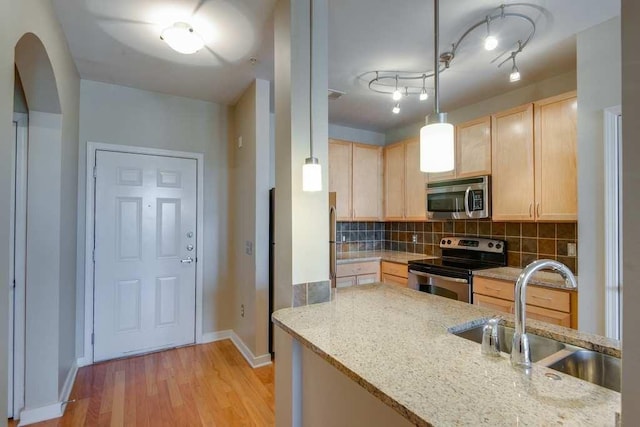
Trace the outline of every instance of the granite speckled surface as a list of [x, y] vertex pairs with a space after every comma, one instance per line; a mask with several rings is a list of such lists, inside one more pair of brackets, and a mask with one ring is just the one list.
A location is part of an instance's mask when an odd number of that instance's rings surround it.
[[337, 264], [343, 264], [357, 262], [376, 261], [380, 261], [380, 260], [404, 264], [408, 264], [409, 261], [424, 259], [433, 259], [437, 257], [420, 254], [395, 251], [369, 251], [347, 252], [342, 252], [337, 254]]
[[[561, 289], [566, 289], [574, 291], [578, 291], [578, 289], [572, 289], [567, 287], [564, 280], [560, 274], [549, 271], [540, 271], [535, 273], [529, 283], [530, 284]], [[521, 268], [503, 267], [474, 271], [473, 275], [479, 277], [483, 277], [510, 281], [515, 283], [522, 270]], [[578, 280], [577, 275], [576, 278]]]
[[[480, 345], [453, 335], [448, 330], [494, 315], [493, 311], [407, 289], [380, 284], [339, 289], [331, 302], [304, 307], [283, 309], [273, 314], [274, 323], [411, 422], [421, 426], [436, 425], [514, 425], [529, 426], [552, 425], [614, 425], [616, 411], [620, 411], [620, 394], [536, 364], [528, 375], [511, 367], [507, 353], [496, 359], [480, 355]], [[528, 330], [576, 344], [587, 343], [593, 348], [605, 349], [611, 354], [620, 353], [619, 342], [533, 321], [526, 322]], [[550, 372], [560, 375], [561, 381], [551, 381], [544, 375]], [[513, 316], [503, 315], [509, 324]]]

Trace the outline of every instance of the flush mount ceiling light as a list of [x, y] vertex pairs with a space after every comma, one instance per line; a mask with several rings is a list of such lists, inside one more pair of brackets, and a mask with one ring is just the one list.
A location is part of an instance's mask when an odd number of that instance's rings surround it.
[[[486, 25], [486, 34], [483, 40], [483, 50], [493, 51], [500, 45], [507, 46], [504, 51], [491, 61], [491, 64], [503, 59], [498, 65], [498, 68], [509, 61], [513, 61], [512, 73], [510, 75], [510, 81], [515, 82], [519, 80], [519, 71], [515, 63], [516, 56], [522, 52], [535, 35], [536, 25], [533, 19], [520, 11], [509, 12], [509, 7], [519, 7], [521, 11], [528, 5], [521, 3], [516, 4], [504, 4], [492, 10], [481, 19], [462, 32], [462, 36], [452, 46], [451, 50], [443, 53], [439, 57], [439, 65], [438, 74], [447, 70], [458, 53], [458, 49], [471, 33]], [[429, 98], [426, 86], [426, 79], [435, 78], [435, 70], [421, 72], [401, 71], [384, 71], [378, 70], [365, 73], [359, 78], [368, 80], [368, 86], [373, 92], [390, 95], [394, 101], [399, 101], [402, 97], [402, 93], [399, 88], [404, 88], [406, 97], [417, 97], [421, 102]], [[496, 24], [504, 20], [518, 21], [524, 24], [523, 32], [517, 41], [507, 44], [497, 38], [498, 33], [494, 32]], [[373, 74], [373, 78], [367, 77]], [[504, 55], [509, 55], [504, 59]]]
[[177, 22], [162, 31], [160, 38], [168, 44], [171, 48], [180, 53], [185, 54], [192, 54], [200, 50], [204, 47], [204, 42], [201, 36], [195, 31], [191, 25], [185, 22]]

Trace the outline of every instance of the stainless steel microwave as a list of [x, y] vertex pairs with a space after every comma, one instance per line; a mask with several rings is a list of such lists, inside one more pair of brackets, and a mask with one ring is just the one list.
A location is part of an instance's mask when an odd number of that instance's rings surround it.
[[434, 220], [459, 219], [468, 219], [489, 218], [491, 214], [491, 205], [490, 176], [481, 176], [479, 177], [458, 179], [447, 181], [428, 183], [426, 186], [426, 203], [427, 217]]

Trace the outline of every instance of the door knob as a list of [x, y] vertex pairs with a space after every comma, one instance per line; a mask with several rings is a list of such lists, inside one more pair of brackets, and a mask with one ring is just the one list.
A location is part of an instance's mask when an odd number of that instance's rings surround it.
[[189, 257], [185, 258], [187, 259], [182, 259], [181, 262], [183, 264], [190, 264], [194, 262], [193, 258], [189, 256]]

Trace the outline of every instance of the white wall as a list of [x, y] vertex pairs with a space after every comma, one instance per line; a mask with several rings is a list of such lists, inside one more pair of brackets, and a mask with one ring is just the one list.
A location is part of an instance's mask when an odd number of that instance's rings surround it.
[[624, 264], [623, 273], [625, 282], [623, 298], [623, 326], [624, 330], [622, 368], [622, 417], [624, 426], [635, 426], [640, 418], [640, 347], [640, 334], [637, 329], [640, 324], [640, 288], [639, 284], [640, 270], [640, 219], [637, 214], [640, 210], [640, 199], [637, 194], [640, 183], [640, 169], [637, 165], [640, 161], [640, 79], [640, 51], [637, 46], [640, 41], [640, 4], [635, 0], [622, 0], [622, 86], [624, 90], [622, 97], [623, 115], [623, 201], [624, 207], [623, 230], [624, 234], [623, 249]]
[[381, 146], [385, 145], [385, 134], [383, 133], [366, 130], [334, 124], [329, 124], [329, 138], [337, 139], [373, 145]]
[[604, 109], [621, 104], [621, 59], [620, 18], [618, 17], [591, 28], [577, 35], [578, 99], [578, 201], [579, 205], [578, 250], [578, 273], [580, 278], [579, 307], [579, 329], [598, 334], [605, 334], [605, 291], [604, 252], [605, 248], [604, 235], [605, 220], [604, 209], [605, 198], [604, 179]]
[[[500, 111], [519, 106], [523, 104], [559, 94], [571, 91], [576, 89], [576, 73], [572, 71], [541, 81], [530, 84], [482, 101], [448, 112], [448, 122], [455, 124], [461, 123]], [[391, 143], [419, 135], [420, 129], [426, 122], [423, 120], [414, 124], [386, 132], [386, 144]]]
[[[257, 357], [268, 353], [268, 295], [269, 267], [268, 263], [269, 245], [269, 185], [270, 165], [267, 160], [270, 156], [271, 116], [269, 112], [270, 94], [269, 82], [264, 80], [256, 80], [246, 90], [233, 110], [233, 130], [229, 145], [230, 161], [230, 216], [231, 228], [229, 245], [233, 270], [232, 281], [235, 289], [234, 320], [233, 329], [254, 354]], [[247, 253], [246, 242], [251, 242], [253, 249], [251, 254]], [[244, 305], [244, 317], [240, 311], [240, 305]], [[239, 147], [239, 138], [242, 138], [242, 147]]]
[[77, 272], [78, 290], [76, 298], [80, 302], [77, 315], [78, 350], [81, 354], [84, 343], [82, 339], [84, 313], [82, 303], [84, 299], [84, 270], [86, 145], [88, 141], [200, 153], [204, 153], [204, 233], [203, 264], [204, 268], [203, 313], [203, 333], [229, 329], [232, 325], [232, 308], [229, 303], [233, 298], [233, 284], [229, 282], [228, 259], [228, 205], [227, 108], [216, 104], [107, 84], [82, 80], [80, 92], [80, 143], [78, 163], [79, 174], [77, 178], [79, 194], [77, 208], [79, 213], [77, 246], [79, 255]]
[[276, 230], [275, 309], [291, 305], [292, 285], [313, 282], [329, 281], [328, 211], [328, 101], [327, 97], [328, 83], [328, 8], [326, 0], [314, 1], [314, 57], [313, 71], [314, 77], [312, 90], [314, 95], [314, 153], [322, 166], [322, 191], [315, 193], [302, 192], [302, 167], [309, 154], [309, 74], [309, 2], [304, 0], [278, 0], [274, 16], [275, 39], [276, 176]]
[[[14, 75], [14, 48], [23, 35], [30, 32], [35, 34], [44, 47], [55, 76], [54, 91], [33, 85], [44, 75], [37, 73], [31, 74], [32, 80], [22, 79], [30, 107], [43, 113], [63, 113], [55, 139], [50, 146], [33, 146], [34, 157], [28, 162], [34, 169], [30, 173], [50, 167], [61, 172], [48, 178], [48, 186], [53, 189], [55, 198], [36, 189], [29, 197], [31, 206], [48, 201], [46, 209], [30, 213], [32, 238], [35, 227], [48, 223], [47, 239], [37, 241], [38, 247], [30, 247], [28, 281], [38, 277], [43, 279], [36, 284], [44, 292], [32, 292], [27, 297], [28, 353], [25, 358], [27, 373], [37, 371], [40, 365], [45, 366], [35, 383], [27, 380], [25, 393], [26, 405], [31, 408], [58, 402], [62, 381], [74, 360], [75, 335], [69, 325], [75, 322], [75, 250], [76, 196], [77, 162], [79, 78], [60, 25], [57, 20], [50, 1], [34, 0], [0, 1], [0, 116], [0, 164], [0, 200], [9, 200], [11, 191], [10, 164], [12, 160], [11, 117], [13, 109]], [[0, 288], [7, 289], [9, 282], [8, 270], [9, 230], [9, 205], [0, 203]], [[0, 402], [6, 402], [7, 363], [5, 351], [0, 351]], [[6, 349], [7, 318], [3, 315], [0, 319], [0, 348]], [[53, 271], [46, 274], [44, 263], [39, 264], [38, 253], [46, 260], [55, 252]], [[53, 91], [58, 95], [58, 111], [47, 111]], [[0, 292], [0, 313], [7, 313], [7, 292]], [[46, 158], [38, 148], [45, 150], [52, 149], [54, 155]], [[0, 405], [0, 419], [5, 417], [7, 405]], [[51, 335], [51, 327], [57, 332]]]

